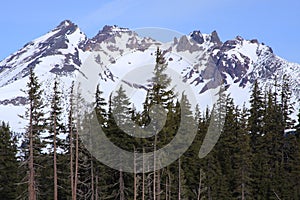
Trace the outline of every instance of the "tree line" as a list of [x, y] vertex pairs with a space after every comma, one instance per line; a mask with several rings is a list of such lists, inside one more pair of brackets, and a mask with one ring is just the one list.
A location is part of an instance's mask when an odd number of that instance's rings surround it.
[[[11, 131], [8, 123], [2, 122], [0, 128], [0, 199], [23, 199], [34, 200], [38, 199], [63, 200], [89, 199], [93, 200], [108, 199], [158, 200], [213, 199], [300, 199], [300, 111], [294, 110], [288, 76], [284, 76], [282, 83], [262, 88], [256, 80], [253, 84], [248, 108], [236, 106], [230, 94], [222, 93], [213, 109], [214, 115], [221, 116], [224, 120], [220, 138], [210, 153], [204, 158], [199, 158], [199, 151], [211, 123], [215, 118], [209, 108], [192, 107], [186, 94], [177, 94], [170, 87], [171, 79], [166, 73], [167, 63], [161, 50], [156, 50], [156, 62], [151, 81], [153, 83], [145, 98], [142, 111], [137, 111], [122, 86], [106, 102], [99, 84], [96, 90], [92, 114], [87, 112], [82, 119], [86, 122], [95, 117], [108, 138], [119, 147], [130, 152], [151, 152], [162, 148], [170, 142], [180, 130], [187, 133], [196, 122], [197, 133], [193, 142], [185, 153], [176, 161], [164, 168], [157, 167], [160, 163], [153, 163], [154, 172], [146, 172], [149, 163], [143, 163], [142, 173], [128, 173], [123, 171], [121, 164], [119, 170], [110, 168], [97, 160], [86, 148], [79, 133], [80, 122], [78, 118], [79, 113], [76, 103], [77, 97], [72, 86], [69, 100], [68, 123], [64, 123], [61, 95], [58, 78], [54, 80], [53, 92], [49, 108], [51, 113], [45, 113], [45, 104], [42, 97], [43, 91], [35, 73], [31, 70], [25, 92], [28, 98], [26, 112], [21, 117], [27, 120], [26, 132], [18, 134]], [[144, 127], [151, 126], [156, 135], [146, 138], [138, 138], [126, 133], [121, 127], [129, 124], [134, 121], [135, 126]], [[153, 112], [152, 106], [158, 104], [162, 106], [159, 112], [166, 112], [166, 119], [162, 130], [157, 128], [164, 119], [151, 119]], [[180, 129], [179, 124], [183, 116], [188, 122]], [[291, 115], [298, 112], [298, 121], [292, 120]], [[122, 154], [113, 159], [122, 160]]]

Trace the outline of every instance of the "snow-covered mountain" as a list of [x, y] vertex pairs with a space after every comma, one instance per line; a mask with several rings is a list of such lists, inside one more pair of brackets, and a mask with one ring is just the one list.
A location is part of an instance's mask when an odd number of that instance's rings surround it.
[[[300, 96], [300, 64], [291, 63], [275, 55], [271, 48], [255, 39], [249, 40], [244, 39], [240, 36], [224, 42], [220, 40], [216, 31], [209, 34], [203, 34], [199, 31], [193, 31], [188, 35], [184, 35], [169, 42], [161, 42], [149, 37], [142, 37], [132, 30], [115, 26], [106, 26], [94, 37], [89, 39], [75, 24], [67, 20], [62, 22], [50, 32], [28, 43], [15, 53], [0, 62], [0, 120], [9, 121], [13, 129], [21, 132], [25, 123], [16, 115], [24, 113], [26, 102], [26, 95], [20, 90], [25, 88], [28, 78], [29, 69], [33, 68], [43, 86], [45, 92], [44, 97], [47, 101], [52, 93], [53, 79], [57, 76], [60, 80], [60, 86], [63, 92], [65, 109], [68, 109], [68, 99], [71, 83], [80, 75], [84, 75], [87, 66], [85, 63], [92, 58], [93, 63], [88, 70], [101, 72], [96, 75], [107, 98], [112, 89], [121, 82], [139, 91], [146, 90], [148, 81], [128, 76], [128, 72], [140, 67], [155, 64], [154, 52], [158, 46], [162, 49], [169, 67], [179, 75], [177, 79], [186, 84], [190, 85], [197, 98], [201, 99], [200, 105], [209, 104], [211, 92], [221, 84], [225, 84], [225, 88], [237, 99], [237, 103], [241, 104], [248, 100], [250, 85], [257, 79], [263, 84], [272, 84], [276, 76], [279, 84], [284, 74], [290, 77], [293, 93], [293, 98], [299, 102]], [[146, 70], [138, 72], [142, 77]]]

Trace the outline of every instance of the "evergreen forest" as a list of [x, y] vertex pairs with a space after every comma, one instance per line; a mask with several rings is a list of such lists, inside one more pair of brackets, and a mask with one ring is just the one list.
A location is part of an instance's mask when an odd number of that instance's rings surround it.
[[[288, 76], [284, 76], [280, 84], [264, 87], [257, 81], [253, 82], [251, 94], [246, 106], [235, 105], [233, 98], [226, 92], [220, 93], [218, 101], [212, 109], [202, 104], [193, 109], [186, 94], [176, 94], [170, 86], [171, 78], [165, 73], [168, 65], [161, 50], [156, 50], [156, 61], [151, 80], [152, 84], [143, 102], [143, 110], [137, 111], [122, 86], [108, 99], [104, 99], [100, 82], [95, 92], [95, 100], [92, 108], [95, 114], [86, 113], [80, 118], [87, 121], [92, 117], [96, 117], [100, 127], [114, 144], [129, 152], [151, 152], [162, 148], [170, 142], [179, 131], [188, 132], [190, 127], [196, 125], [197, 131], [192, 144], [175, 162], [163, 168], [155, 167], [160, 164], [155, 162], [154, 171], [147, 173], [147, 162], [143, 167], [142, 172], [132, 173], [123, 171], [121, 164], [119, 170], [113, 169], [99, 161], [87, 149], [78, 130], [80, 125], [77, 115], [82, 115], [76, 103], [77, 94], [70, 92], [68, 114], [64, 117], [61, 96], [63, 91], [59, 90], [60, 78], [55, 78], [51, 102], [45, 103], [42, 97], [43, 90], [36, 74], [31, 70], [25, 92], [28, 99], [25, 112], [19, 116], [28, 122], [24, 133], [16, 133], [11, 130], [9, 123], [2, 119], [0, 126], [0, 199], [5, 200], [15, 199], [26, 200], [139, 200], [231, 200], [235, 199], [278, 200], [300, 200], [300, 110], [295, 110]], [[224, 119], [219, 140], [213, 148], [204, 158], [199, 158], [199, 152], [212, 121], [216, 115]], [[154, 136], [145, 138], [137, 138], [125, 133], [121, 126], [132, 123], [142, 129], [149, 125], [153, 126]], [[163, 128], [158, 131], [157, 127], [163, 119], [151, 119], [152, 105], [161, 105], [160, 112], [165, 113], [166, 118]], [[180, 127], [180, 121], [183, 117], [190, 122]], [[121, 154], [113, 159], [123, 159]], [[297, 115], [296, 120], [291, 116]], [[46, 113], [45, 108], [51, 111]]]

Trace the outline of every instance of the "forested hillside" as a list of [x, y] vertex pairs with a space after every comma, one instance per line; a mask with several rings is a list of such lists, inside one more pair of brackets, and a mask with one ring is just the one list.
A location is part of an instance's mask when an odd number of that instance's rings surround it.
[[[257, 81], [253, 85], [248, 107], [235, 105], [234, 100], [227, 92], [221, 92], [215, 108], [206, 108], [206, 104], [192, 108], [187, 96], [183, 94], [176, 94], [168, 87], [171, 78], [165, 73], [167, 63], [159, 48], [156, 53], [156, 65], [153, 72], [153, 85], [148, 91], [144, 101], [142, 111], [137, 111], [122, 87], [117, 90], [115, 95], [111, 95], [109, 100], [102, 98], [101, 83], [95, 92], [94, 112], [96, 116], [90, 113], [86, 113], [85, 119], [96, 117], [103, 130], [112, 142], [123, 149], [133, 152], [148, 152], [157, 150], [167, 145], [178, 132], [180, 121], [183, 116], [193, 122], [197, 123], [197, 134], [191, 146], [179, 159], [168, 166], [151, 172], [145, 172], [148, 167], [146, 162], [143, 168], [143, 173], [128, 173], [123, 171], [121, 164], [119, 170], [112, 169], [98, 161], [86, 148], [81, 139], [79, 132], [78, 108], [75, 104], [75, 96], [72, 92], [69, 98], [70, 104], [68, 120], [62, 120], [61, 95], [63, 91], [59, 91], [59, 77], [55, 79], [52, 99], [50, 104], [43, 103], [41, 85], [35, 73], [31, 70], [25, 92], [29, 102], [25, 113], [20, 113], [21, 117], [27, 120], [28, 124], [24, 133], [13, 133], [10, 129], [8, 122], [2, 122], [0, 129], [0, 199], [61, 199], [89, 199], [93, 200], [108, 199], [160, 200], [177, 199], [218, 199], [222, 200], [231, 199], [300, 199], [300, 110], [295, 110], [291, 98], [291, 90], [289, 84], [289, 77], [285, 76], [281, 84], [276, 84], [263, 89]], [[146, 127], [151, 121], [151, 106], [160, 104], [167, 117], [164, 128], [151, 137], [145, 138], [136, 138], [125, 133], [116, 122], [116, 118], [124, 124], [128, 119], [135, 122], [139, 127]], [[225, 119], [220, 138], [211, 152], [204, 158], [199, 159], [199, 151], [211, 120], [211, 109]], [[184, 129], [187, 133], [193, 124], [185, 124]], [[50, 113], [44, 113], [45, 105], [50, 105]], [[298, 120], [291, 119], [292, 113], [298, 113]], [[123, 159], [121, 155], [113, 159]], [[226, 109], [217, 109], [221, 107]]]

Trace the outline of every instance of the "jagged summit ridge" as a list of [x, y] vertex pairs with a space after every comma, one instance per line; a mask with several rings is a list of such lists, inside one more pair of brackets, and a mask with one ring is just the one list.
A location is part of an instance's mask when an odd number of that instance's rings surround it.
[[[200, 30], [193, 31], [188, 35], [184, 35], [179, 38], [174, 38], [173, 42], [165, 43], [146, 37], [141, 37], [135, 32], [127, 28], [121, 28], [115, 25], [111, 26], [106, 25], [94, 37], [89, 38], [82, 32], [78, 26], [69, 20], [65, 20], [52, 30], [44, 35], [28, 43], [15, 53], [0, 62], [0, 109], [5, 109], [9, 106], [19, 107], [25, 104], [24, 95], [20, 91], [27, 82], [27, 76], [30, 68], [33, 68], [41, 80], [46, 94], [51, 94], [51, 90], [53, 82], [53, 77], [57, 75], [62, 79], [62, 86], [66, 91], [70, 86], [71, 82], [76, 78], [76, 73], [81, 72], [81, 68], [86, 59], [94, 52], [99, 52], [99, 55], [95, 58], [100, 67], [103, 68], [103, 73], [99, 75], [99, 79], [103, 81], [108, 85], [117, 80], [117, 72], [111, 71], [110, 66], [117, 62], [118, 58], [131, 52], [145, 52], [123, 63], [123, 68], [129, 68], [134, 64], [135, 60], [143, 60], [143, 54], [147, 60], [151, 50], [159, 46], [163, 49], [166, 56], [171, 52], [182, 55], [181, 58], [167, 57], [169, 64], [175, 66], [182, 76], [183, 81], [190, 83], [191, 86], [196, 88], [199, 95], [206, 94], [205, 92], [224, 83], [228, 89], [233, 88], [249, 89], [249, 87], [254, 80], [259, 79], [262, 83], [271, 84], [274, 77], [280, 78], [285, 74], [291, 77], [291, 81], [295, 98], [300, 98], [300, 79], [299, 65], [294, 63], [290, 63], [274, 54], [273, 50], [263, 43], [259, 43], [257, 39], [247, 40], [239, 36], [233, 39], [222, 42], [219, 37], [216, 30], [209, 34], [201, 33]], [[190, 60], [189, 64], [182, 61], [184, 57]], [[134, 85], [134, 83], [127, 79], [128, 85]]]
[[54, 30], [53, 28], [53, 31], [61, 29], [61, 30], [64, 29], [69, 28], [73, 28], [77, 29], [75, 28], [79, 27], [70, 20], [66, 20], [62, 21]]
[[203, 44], [204, 42], [209, 40], [210, 42], [214, 43], [219, 46], [223, 45], [222, 44], [222, 42], [219, 37], [217, 32], [215, 31], [214, 31], [210, 34], [209, 35], [205, 34], [202, 34], [200, 30], [196, 30], [191, 33], [190, 32], [190, 37], [195, 41], [200, 44]]
[[[121, 55], [125, 52], [134, 49], [144, 50], [156, 45], [162, 45], [162, 43], [149, 38], [141, 38], [135, 32], [125, 28], [121, 28], [115, 25], [111, 26], [106, 25], [99, 31], [97, 35], [90, 39], [87, 38], [74, 23], [69, 20], [65, 20], [59, 24], [56, 28], [39, 38], [28, 43], [21, 49], [4, 60], [0, 64], [0, 86], [3, 86], [21, 78], [26, 76], [29, 68], [43, 65], [42, 62], [47, 57], [54, 57], [47, 67], [51, 73], [69, 73], [79, 69], [88, 51], [106, 51], [107, 53], [101, 57], [99, 62], [104, 66], [107, 62], [114, 63], [115, 54]], [[192, 32], [187, 36], [176, 38], [168, 49], [170, 51], [183, 52], [188, 51], [191, 53], [201, 51], [209, 55], [219, 71], [221, 72], [225, 83], [227, 83], [227, 77], [229, 76], [242, 87], [246, 85], [248, 81], [253, 82], [253, 80], [259, 76], [268, 77], [277, 70], [274, 67], [279, 69], [281, 65], [279, 60], [275, 56], [272, 49], [264, 44], [260, 44], [257, 39], [247, 40], [239, 36], [232, 40], [228, 40], [223, 43], [220, 39], [216, 31], [214, 31], [210, 34], [203, 34], [198, 30]], [[262, 69], [255, 76], [255, 72], [262, 66], [271, 65]], [[8, 81], [7, 79], [13, 71], [17, 72]], [[196, 64], [193, 69], [201, 67]], [[275, 59], [278, 63], [269, 61]]]
[[119, 36], [123, 33], [127, 33], [132, 34], [132, 30], [131, 32], [128, 28], [121, 28], [115, 25], [113, 26], [105, 25], [102, 30], [101, 30], [91, 39], [87, 42], [94, 43], [99, 43], [105, 41], [106, 41], [110, 38], [114, 37], [115, 36]]
[[[6, 85], [22, 78], [28, 75], [29, 68], [35, 68], [36, 66], [40, 66], [46, 68], [50, 71], [54, 68], [67, 68], [70, 72], [70, 66], [80, 65], [78, 47], [80, 43], [86, 40], [86, 36], [80, 31], [79, 27], [68, 20], [64, 21], [58, 26], [51, 31], [44, 35], [30, 42], [25, 45], [18, 51], [7, 58], [0, 62], [0, 87]], [[53, 62], [49, 63], [43, 62], [48, 58], [52, 58]], [[55, 70], [51, 72], [58, 72]]]

